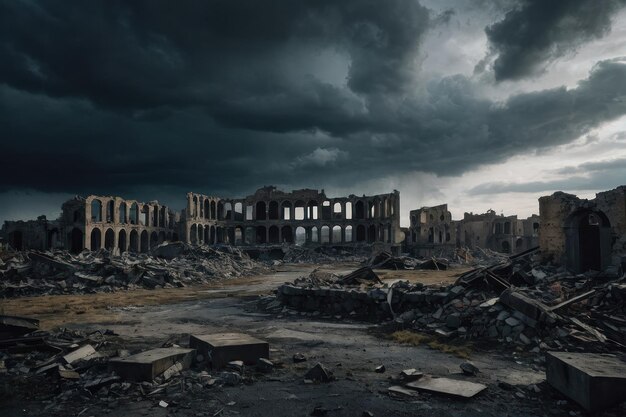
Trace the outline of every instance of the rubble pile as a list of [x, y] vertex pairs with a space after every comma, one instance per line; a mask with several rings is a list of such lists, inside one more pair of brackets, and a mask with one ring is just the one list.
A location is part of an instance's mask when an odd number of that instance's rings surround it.
[[472, 270], [460, 276], [455, 284], [444, 287], [430, 287], [405, 281], [397, 282], [390, 286], [372, 280], [346, 283], [341, 277], [324, 280], [309, 278], [282, 285], [277, 289], [276, 297], [266, 297], [259, 300], [260, 306], [279, 314], [292, 309], [329, 317], [352, 317], [358, 319], [379, 321], [393, 318], [396, 328], [413, 329], [451, 339], [484, 341], [489, 340], [518, 345], [528, 350], [538, 352], [549, 349], [563, 349], [573, 346], [584, 346], [587, 351], [603, 352], [626, 347], [626, 281], [622, 275], [610, 270], [604, 273], [592, 272], [574, 275], [561, 268], [539, 264], [534, 249], [511, 257], [502, 262]]
[[[176, 402], [182, 394], [199, 393], [211, 388], [251, 383], [260, 375], [268, 372], [269, 360], [261, 361], [262, 367], [233, 367], [228, 364], [225, 370], [209, 369], [205, 358], [193, 349], [182, 348], [167, 341], [159, 348], [148, 350], [126, 350], [127, 342], [109, 330], [86, 332], [61, 328], [51, 332], [37, 331], [24, 334], [6, 334], [0, 338], [0, 382], [28, 381], [41, 389], [50, 391], [48, 405], [44, 411], [54, 412], [67, 411], [67, 407], [86, 401], [96, 405], [99, 401], [104, 407], [113, 408], [120, 400], [129, 399], [136, 401], [143, 399], [158, 402], [162, 408]], [[135, 357], [144, 357], [143, 362], [135, 362]], [[25, 320], [24, 318], [8, 317], [12, 320]], [[147, 370], [153, 371], [148, 376], [144, 377]], [[26, 391], [21, 395], [30, 395]]]
[[257, 274], [267, 271], [267, 265], [251, 259], [237, 248], [223, 246], [212, 248], [206, 246], [196, 247], [179, 242], [174, 243], [165, 243], [154, 248], [151, 254], [138, 254], [126, 253], [118, 257], [105, 250], [93, 252], [85, 251], [77, 255], [73, 255], [66, 251], [33, 251], [17, 252], [11, 257], [0, 264], [0, 294], [5, 297], [10, 297], [45, 294], [56, 294], [102, 292], [110, 292], [118, 289], [183, 287], [192, 284], [201, 284], [218, 279]]
[[325, 263], [348, 262], [362, 262], [371, 252], [371, 245], [365, 245], [353, 248], [350, 250], [343, 249], [336, 247], [327, 247], [323, 246], [313, 247], [307, 247], [291, 245], [285, 249], [283, 261], [287, 263]]

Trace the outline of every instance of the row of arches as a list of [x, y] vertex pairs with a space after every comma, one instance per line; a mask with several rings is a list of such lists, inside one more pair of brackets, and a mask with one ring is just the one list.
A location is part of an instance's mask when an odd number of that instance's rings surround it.
[[354, 226], [329, 225], [306, 227], [299, 226], [295, 228], [289, 225], [279, 226], [247, 226], [241, 225], [229, 227], [224, 227], [212, 225], [192, 224], [189, 229], [188, 241], [193, 244], [218, 244], [222, 243], [234, 245], [279, 244], [283, 243], [301, 245], [309, 243], [330, 244], [365, 242], [371, 243], [378, 242], [392, 243], [392, 229], [391, 224], [367, 225], [362, 224]]
[[310, 201], [296, 200], [244, 202], [239, 201], [235, 202], [222, 200], [216, 201], [211, 199], [207, 199], [194, 195], [191, 199], [188, 207], [191, 218], [198, 219], [241, 221], [270, 220], [339, 220], [388, 218], [394, 215], [394, 201], [390, 198], [367, 200], [357, 200], [356, 202], [341, 200]]
[[154, 247], [166, 241], [174, 241], [178, 240], [177, 234], [172, 232], [158, 231], [154, 231], [150, 233], [146, 230], [140, 231], [133, 229], [129, 231], [122, 229], [116, 232], [111, 228], [104, 230], [97, 228], [93, 228], [89, 233], [89, 241], [85, 243], [85, 236], [82, 230], [78, 228], [73, 228], [68, 236], [68, 246], [73, 253], [78, 253], [87, 248], [93, 251], [101, 249], [106, 249], [112, 252], [119, 252], [120, 254], [125, 252], [146, 253]]
[[[169, 211], [166, 206], [162, 206], [147, 204], [140, 205], [136, 202], [130, 203], [123, 201], [117, 207], [114, 200], [108, 200], [104, 205], [100, 199], [93, 199], [90, 204], [90, 216], [91, 222], [98, 223], [102, 222], [116, 224], [122, 224], [139, 225], [164, 228], [173, 228], [174, 222], [170, 217]], [[77, 211], [74, 216], [76, 222], [80, 215]]]

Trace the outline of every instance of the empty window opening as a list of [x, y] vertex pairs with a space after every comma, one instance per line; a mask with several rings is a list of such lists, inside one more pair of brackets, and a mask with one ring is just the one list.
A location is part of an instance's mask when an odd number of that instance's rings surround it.
[[253, 220], [253, 207], [252, 205], [248, 205], [246, 208], [246, 220], [249, 221]]
[[109, 223], [113, 223], [114, 221], [114, 210], [115, 204], [113, 200], [109, 200], [107, 203], [106, 208], [106, 222]]
[[265, 202], [261, 201], [260, 201], [256, 203], [256, 219], [259, 220], [265, 220], [267, 219], [266, 206]]
[[292, 207], [291, 202], [287, 201], [286, 201], [281, 204], [282, 209], [282, 219], [285, 220], [291, 220], [291, 211]]
[[243, 221], [244, 217], [243, 216], [243, 205], [241, 202], [237, 202], [234, 206], [235, 217], [235, 221]]
[[91, 206], [91, 221], [94, 222], [101, 222], [102, 220], [102, 205], [101, 201], [96, 199], [92, 201]]
[[277, 226], [271, 226], [269, 229], [269, 243], [274, 244], [280, 243], [279, 242], [279, 230]]
[[135, 253], [139, 252], [140, 247], [139, 246], [139, 236], [137, 231], [136, 230], [132, 230], [129, 235], [129, 251]]
[[345, 227], [345, 242], [352, 242], [353, 240], [353, 232], [352, 234], [353, 227], [350, 225]]
[[351, 220], [353, 217], [353, 212], [352, 214], [353, 209], [352, 204], [351, 202], [346, 202], [345, 205], [345, 213], [344, 218], [348, 220]]
[[333, 206], [333, 215], [335, 219], [340, 219], [343, 217], [342, 214], [342, 208], [341, 203], [335, 203]]
[[269, 206], [268, 214], [268, 218], [271, 220], [278, 220], [279, 218], [279, 205], [277, 201], [270, 201]]
[[315, 225], [311, 230], [311, 242], [315, 242], [315, 243], [319, 242], [319, 232], [317, 227]]
[[119, 212], [119, 222], [122, 224], [126, 224], [127, 222], [127, 204], [124, 202], [123, 201], [120, 205]]

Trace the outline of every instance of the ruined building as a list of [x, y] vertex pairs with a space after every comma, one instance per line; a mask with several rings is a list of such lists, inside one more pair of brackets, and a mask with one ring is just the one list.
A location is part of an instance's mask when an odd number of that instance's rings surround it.
[[44, 217], [34, 221], [6, 221], [1, 233], [9, 244], [16, 249], [41, 249], [64, 248], [76, 253], [85, 249], [96, 250], [104, 248], [114, 253], [133, 252], [145, 252], [162, 242], [180, 240], [193, 244], [272, 245], [288, 244], [311, 245], [350, 245], [362, 243], [376, 244], [388, 250], [397, 250], [403, 238], [400, 228], [399, 205], [399, 192], [372, 196], [328, 198], [323, 191], [304, 189], [287, 193], [270, 186], [257, 190], [253, 195], [240, 199], [226, 199], [192, 193], [187, 194], [186, 208], [180, 214], [155, 201], [146, 203], [114, 197], [93, 196], [76, 197], [63, 204], [61, 218], [50, 223]]
[[517, 253], [537, 246], [540, 226], [539, 216], [534, 215], [526, 219], [519, 220], [516, 215], [504, 217], [490, 210], [483, 214], [464, 213], [464, 218], [457, 221], [453, 220], [446, 204], [437, 206], [421, 208], [410, 212], [410, 226], [407, 232], [405, 247], [407, 251], [417, 256], [433, 256], [445, 249], [458, 247], [485, 248], [504, 253]]
[[626, 266], [626, 186], [621, 186], [613, 190], [597, 193], [596, 198], [591, 200], [581, 199], [573, 195], [560, 192], [539, 198], [540, 215], [542, 220], [539, 238], [542, 256], [565, 266], [570, 270], [576, 272], [584, 272], [590, 270], [603, 271], [610, 266]]
[[295, 190], [290, 193], [286, 193], [271, 186], [258, 189], [254, 194], [241, 199], [224, 199], [192, 193], [187, 194], [187, 206], [183, 212], [184, 232], [185, 240], [191, 243], [226, 243], [234, 245], [286, 244], [323, 244], [342, 245], [358, 243], [378, 243], [388, 246], [397, 246], [401, 241], [399, 210], [399, 192], [373, 196], [351, 196], [336, 198], [328, 198], [323, 191], [309, 189]]

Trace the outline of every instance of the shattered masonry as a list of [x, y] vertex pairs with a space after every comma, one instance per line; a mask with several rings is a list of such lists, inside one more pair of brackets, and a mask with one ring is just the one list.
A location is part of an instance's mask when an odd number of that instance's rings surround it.
[[179, 240], [193, 244], [216, 244], [247, 245], [295, 243], [313, 245], [338, 245], [358, 243], [377, 243], [388, 249], [398, 248], [403, 236], [400, 228], [399, 209], [399, 192], [372, 196], [328, 198], [323, 190], [301, 189], [286, 194], [272, 186], [267, 186], [242, 199], [225, 199], [192, 193], [187, 194], [187, 207], [180, 214], [155, 201], [146, 203], [109, 196], [76, 197], [63, 204], [61, 218], [50, 222], [43, 216], [34, 221], [6, 221], [3, 227], [3, 234], [14, 249], [40, 249], [65, 248], [74, 253], [87, 249], [94, 250], [104, 248], [114, 253], [129, 252], [144, 253], [165, 241]]

